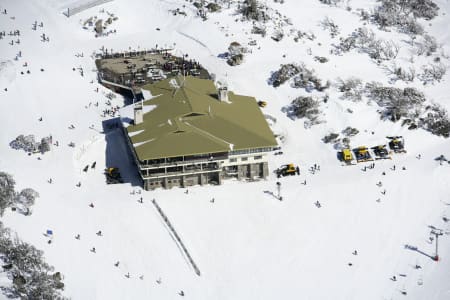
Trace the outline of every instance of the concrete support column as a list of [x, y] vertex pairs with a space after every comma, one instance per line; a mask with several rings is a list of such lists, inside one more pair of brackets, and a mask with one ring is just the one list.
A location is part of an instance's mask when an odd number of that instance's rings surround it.
[[222, 172], [218, 172], [218, 184], [221, 185], [222, 183]]
[[259, 167], [257, 164], [251, 164], [250, 167], [250, 172], [249, 177], [253, 179], [254, 177], [258, 175], [258, 171]]
[[237, 179], [240, 180], [241, 180], [242, 176], [242, 167], [243, 166], [239, 165], [237, 167]]
[[265, 162], [261, 165], [264, 165], [262, 166], [263, 168], [263, 172], [262, 172], [264, 180], [265, 179], [266, 179], [269, 174], [268, 164], [269, 163]]

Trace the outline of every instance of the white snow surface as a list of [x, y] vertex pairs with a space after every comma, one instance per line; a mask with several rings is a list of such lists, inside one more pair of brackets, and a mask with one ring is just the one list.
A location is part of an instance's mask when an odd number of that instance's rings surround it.
[[[291, 120], [280, 110], [296, 97], [309, 94], [285, 84], [275, 89], [267, 84], [270, 73], [284, 63], [304, 61], [324, 80], [355, 76], [388, 84], [386, 72], [366, 55], [352, 52], [339, 56], [329, 55], [330, 44], [339, 42], [321, 29], [319, 22], [327, 15], [339, 24], [343, 38], [362, 24], [354, 10], [376, 6], [375, 0], [348, 1], [353, 11], [325, 5], [316, 0], [301, 1], [287, 0], [282, 4], [266, 1], [272, 7], [291, 18], [295, 28], [313, 32], [318, 37], [314, 42], [304, 39], [296, 43], [288, 36], [280, 42], [250, 34], [251, 23], [236, 22], [232, 9], [209, 15], [207, 22], [198, 18], [188, 1], [118, 0], [82, 12], [70, 18], [63, 16], [61, 8], [75, 1], [37, 0], [2, 0], [0, 10], [7, 8], [8, 14], [0, 14], [0, 28], [8, 32], [17, 29], [21, 31], [20, 44], [9, 45], [11, 36], [0, 40], [0, 170], [13, 174], [18, 189], [30, 187], [40, 192], [32, 216], [25, 216], [8, 210], [0, 220], [23, 240], [43, 250], [46, 260], [64, 275], [64, 295], [73, 299], [179, 299], [178, 291], [183, 290], [187, 299], [450, 299], [450, 241], [448, 233], [439, 238], [440, 262], [435, 262], [425, 255], [405, 248], [406, 244], [415, 246], [425, 254], [434, 255], [435, 242], [429, 243], [430, 226], [450, 230], [443, 217], [450, 217], [450, 165], [441, 165], [434, 159], [442, 153], [450, 159], [450, 141], [422, 130], [409, 131], [399, 124], [380, 120], [375, 103], [340, 101], [338, 92], [331, 89], [329, 102], [322, 105], [325, 123], [305, 129], [302, 120]], [[92, 53], [103, 46], [114, 51], [151, 48], [157, 44], [161, 47], [175, 47], [174, 54], [187, 53], [219, 78], [225, 78], [230, 90], [269, 102], [263, 112], [277, 119], [275, 130], [284, 134], [283, 155], [270, 155], [269, 170], [290, 162], [300, 165], [301, 176], [278, 179], [272, 173], [267, 180], [252, 183], [229, 181], [220, 186], [198, 186], [185, 189], [142, 191], [119, 130], [103, 135], [101, 114], [110, 91], [98, 84]], [[320, 141], [326, 133], [340, 131], [349, 125], [361, 131], [351, 143], [370, 146], [385, 142], [385, 135], [404, 135], [408, 154], [393, 155], [393, 160], [375, 162], [375, 168], [362, 171], [365, 164], [343, 168], [336, 158], [336, 150]], [[60, 143], [47, 154], [30, 156], [10, 148], [9, 144], [19, 134], [51, 135]], [[82, 29], [81, 21], [97, 13], [102, 8], [117, 15], [117, 34], [99, 38]], [[450, 2], [438, 0], [439, 16], [424, 25], [449, 54], [450, 49], [449, 22]], [[231, 67], [217, 55], [224, 52], [232, 41], [246, 42], [255, 38], [257, 44], [241, 66]], [[419, 81], [409, 84], [424, 91], [430, 101], [438, 102], [450, 110], [448, 73], [440, 83], [424, 86]], [[201, 272], [201, 276], [196, 275], [152, 203], [156, 200], [170, 220]], [[106, 185], [103, 172], [109, 158], [119, 162], [126, 184]], [[408, 39], [395, 31], [383, 32], [369, 25], [380, 36], [400, 41]], [[263, 191], [276, 192], [276, 181], [281, 182], [282, 202]], [[174, 16], [167, 11], [184, 5], [187, 16]], [[49, 245], [43, 234], [48, 228], [54, 231], [53, 243]], [[313, 55], [327, 56], [331, 61], [323, 64], [313, 61]], [[111, 101], [113, 106], [124, 106], [124, 99], [119, 95]], [[35, 31], [30, 28], [35, 20], [45, 23]], [[322, 169], [314, 174], [307, 171], [315, 163]], [[83, 168], [95, 161], [96, 168], [83, 173]], [[42, 32], [49, 36], [50, 42], [40, 42]], [[10, 284], [0, 272], [0, 284]], [[84, 76], [74, 69], [83, 67]], [[20, 49], [23, 57], [14, 60]], [[75, 142], [76, 148], [67, 147], [70, 142]], [[403, 42], [401, 51], [409, 51]], [[99, 229], [104, 234], [100, 237], [95, 234]], [[313, 204], [320, 200], [321, 209]]]

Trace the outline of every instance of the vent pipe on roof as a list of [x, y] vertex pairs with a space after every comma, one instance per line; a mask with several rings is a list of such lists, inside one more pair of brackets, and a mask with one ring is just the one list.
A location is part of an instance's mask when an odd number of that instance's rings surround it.
[[134, 112], [134, 124], [137, 125], [143, 123], [143, 101], [141, 101], [135, 103]]
[[228, 90], [226, 86], [223, 86], [218, 88], [218, 100], [221, 101], [228, 101]]

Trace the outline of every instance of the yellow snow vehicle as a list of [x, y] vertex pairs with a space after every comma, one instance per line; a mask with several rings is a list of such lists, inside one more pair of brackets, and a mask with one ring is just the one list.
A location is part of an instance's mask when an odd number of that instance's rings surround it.
[[354, 149], [353, 150], [354, 154], [355, 152], [356, 159], [358, 163], [360, 162], [373, 161], [373, 158], [372, 158], [368, 148], [365, 146], [361, 146]]
[[350, 149], [349, 148], [345, 148], [344, 150], [343, 148], [342, 155], [342, 159], [344, 162], [351, 163], [352, 159], [353, 161], [353, 156]]
[[375, 155], [375, 159], [377, 160], [382, 159], [391, 159], [391, 156], [390, 156], [388, 151], [386, 147], [388, 146], [384, 145], [378, 145], [371, 148], [373, 151]]
[[404, 140], [402, 136], [389, 136], [386, 138], [390, 139], [389, 146], [390, 149], [396, 153], [406, 153], [406, 151], [404, 148]]
[[114, 167], [110, 167], [106, 169], [104, 174], [106, 175], [107, 184], [112, 184], [121, 183], [123, 182], [118, 168]]
[[278, 178], [290, 175], [292, 176], [298, 174], [296, 175], [300, 175], [300, 172], [299, 167], [294, 165], [295, 164], [290, 163], [290, 164], [283, 165], [276, 170], [276, 173]]

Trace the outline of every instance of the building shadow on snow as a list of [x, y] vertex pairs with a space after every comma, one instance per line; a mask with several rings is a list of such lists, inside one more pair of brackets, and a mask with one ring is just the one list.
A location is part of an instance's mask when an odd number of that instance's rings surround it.
[[[119, 169], [120, 174], [122, 178], [123, 183], [128, 183], [134, 186], [143, 186], [142, 180], [138, 172], [138, 169], [135, 163], [131, 152], [132, 150], [128, 147], [124, 131], [120, 123], [120, 118], [113, 118], [102, 122], [103, 130], [105, 137], [106, 144], [105, 163], [106, 168], [114, 167]], [[105, 183], [106, 181], [106, 175], [105, 177]]]

